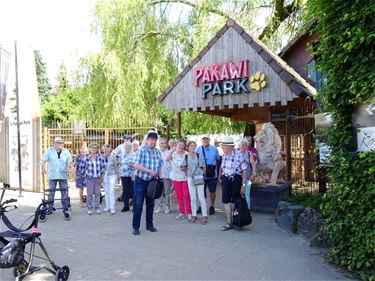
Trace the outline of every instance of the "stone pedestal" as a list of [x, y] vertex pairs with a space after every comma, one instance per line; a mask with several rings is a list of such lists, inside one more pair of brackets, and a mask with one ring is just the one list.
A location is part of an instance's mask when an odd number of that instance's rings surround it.
[[252, 184], [251, 189], [251, 209], [254, 211], [259, 212], [274, 213], [277, 208], [279, 201], [287, 200], [291, 189], [291, 182], [287, 182], [283, 184], [278, 184], [275, 186], [268, 186], [265, 184]]

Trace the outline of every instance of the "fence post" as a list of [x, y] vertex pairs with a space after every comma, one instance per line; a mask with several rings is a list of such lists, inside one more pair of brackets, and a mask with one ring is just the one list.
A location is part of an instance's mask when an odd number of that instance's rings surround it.
[[109, 133], [108, 128], [105, 128], [105, 133], [104, 131], [105, 135], [105, 144], [109, 144]]

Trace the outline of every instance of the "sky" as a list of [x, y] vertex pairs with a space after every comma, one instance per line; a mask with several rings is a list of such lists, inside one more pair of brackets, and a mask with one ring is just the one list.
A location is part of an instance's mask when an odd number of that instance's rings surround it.
[[100, 40], [96, 35], [91, 32], [91, 26], [93, 19], [93, 10], [95, 6], [96, 0], [0, 0], [0, 45], [13, 51], [14, 41], [22, 42], [41, 52], [44, 61], [47, 65], [48, 76], [52, 85], [55, 85], [57, 71], [60, 64], [64, 63], [69, 71], [75, 67], [79, 58], [91, 52], [99, 51], [100, 45]]

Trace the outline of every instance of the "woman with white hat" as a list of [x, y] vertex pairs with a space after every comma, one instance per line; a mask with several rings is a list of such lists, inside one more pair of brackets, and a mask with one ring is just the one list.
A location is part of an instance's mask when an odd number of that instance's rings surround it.
[[220, 229], [224, 231], [234, 228], [233, 223], [233, 218], [232, 214], [234, 209], [234, 204], [235, 200], [245, 193], [246, 178], [247, 170], [247, 166], [242, 155], [239, 151], [234, 149], [235, 144], [232, 137], [224, 136], [221, 144], [224, 153], [222, 160], [222, 164], [220, 168], [219, 177], [222, 182], [222, 200], [224, 207], [224, 211], [226, 215], [227, 219], [227, 223]]

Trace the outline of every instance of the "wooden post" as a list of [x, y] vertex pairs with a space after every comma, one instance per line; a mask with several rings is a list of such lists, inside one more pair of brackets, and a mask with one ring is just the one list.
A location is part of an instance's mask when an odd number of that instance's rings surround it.
[[109, 132], [107, 127], [104, 132], [105, 142], [105, 144], [108, 144], [109, 142]]
[[181, 112], [179, 112], [177, 113], [177, 117], [178, 125], [177, 123], [178, 129], [178, 138], [181, 138]]
[[42, 153], [44, 153], [44, 151], [48, 148], [49, 140], [48, 129], [49, 128], [45, 127], [43, 129], [43, 149]]
[[290, 137], [290, 123], [289, 110], [287, 110], [286, 113], [286, 129], [285, 144], [286, 156], [287, 174], [287, 180], [290, 181], [291, 179], [291, 168], [292, 170], [291, 156]]
[[170, 124], [168, 124], [166, 130], [166, 138], [168, 142], [170, 139]]

